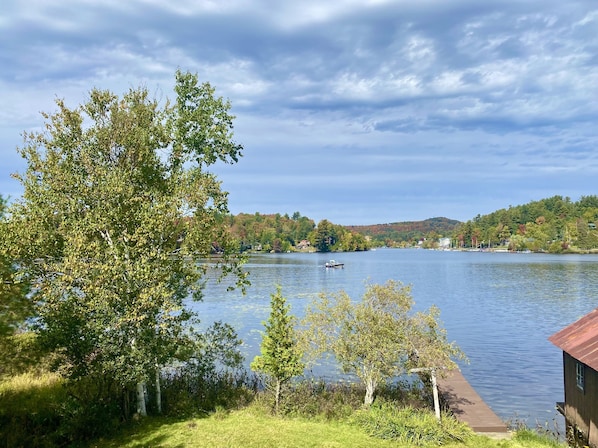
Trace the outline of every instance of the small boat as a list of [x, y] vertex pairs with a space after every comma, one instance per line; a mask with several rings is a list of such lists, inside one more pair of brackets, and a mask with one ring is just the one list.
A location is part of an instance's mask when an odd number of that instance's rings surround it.
[[325, 266], [327, 268], [344, 268], [344, 263], [341, 263], [334, 260], [331, 260], [327, 262], [326, 261]]

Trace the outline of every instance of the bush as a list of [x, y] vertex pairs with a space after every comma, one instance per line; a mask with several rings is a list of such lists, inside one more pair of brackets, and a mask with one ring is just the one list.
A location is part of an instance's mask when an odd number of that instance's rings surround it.
[[540, 434], [528, 428], [519, 427], [515, 433], [513, 438], [515, 441], [522, 442], [533, 443], [544, 446], [549, 447], [559, 448], [565, 446], [553, 435], [548, 433]]
[[288, 385], [283, 397], [280, 410], [281, 414], [311, 418], [321, 417], [327, 420], [347, 418], [355, 409], [359, 409], [363, 402], [364, 389], [361, 384], [351, 383], [326, 383], [321, 380], [305, 380]]
[[58, 411], [61, 418], [61, 424], [57, 432], [64, 440], [71, 442], [85, 441], [112, 434], [128, 416], [125, 411], [127, 399], [126, 400], [127, 391], [110, 378], [102, 377], [86, 377], [75, 382], [71, 381], [64, 383], [69, 397], [59, 404]]
[[369, 409], [356, 412], [351, 419], [352, 423], [362, 428], [370, 435], [377, 438], [394, 440], [412, 446], [422, 446], [430, 444], [443, 445], [453, 442], [464, 442], [474, 434], [465, 424], [457, 422], [453, 417], [444, 416], [440, 423], [429, 410], [418, 410], [411, 407], [399, 408], [392, 403], [376, 403]]
[[0, 359], [4, 359], [0, 366], [0, 377], [6, 378], [21, 375], [25, 373], [33, 371], [40, 375], [47, 369], [51, 361], [51, 355], [49, 355], [41, 348], [36, 334], [32, 332], [22, 332], [0, 339]]
[[[350, 417], [353, 412], [362, 408], [365, 388], [361, 382], [345, 382], [327, 383], [323, 380], [308, 379], [287, 385], [281, 404], [281, 414], [293, 416], [299, 416], [309, 418], [323, 418], [327, 420], [340, 420]], [[376, 402], [392, 402], [400, 406], [427, 407], [427, 397], [425, 391], [416, 383], [399, 382], [379, 387]]]
[[62, 419], [58, 410], [59, 403], [64, 402], [67, 397], [61, 378], [56, 375], [49, 374], [39, 375], [29, 373], [16, 376], [0, 384], [0, 445], [10, 447], [50, 447], [62, 444], [58, 432]]
[[[86, 377], [76, 381], [66, 381], [56, 374], [39, 375], [28, 373], [0, 383], [0, 446], [15, 447], [42, 447], [68, 446], [114, 434], [131, 415], [130, 406], [135, 404], [135, 392], [124, 389], [109, 378]], [[164, 380], [162, 389], [164, 410], [173, 415], [194, 415], [201, 411], [210, 412], [244, 406], [254, 398], [257, 387], [255, 379], [247, 376], [245, 372], [232, 373], [228, 372], [205, 371], [201, 374], [190, 365], [176, 371]], [[149, 387], [148, 394], [155, 392]]]
[[227, 409], [243, 407], [254, 399], [258, 386], [256, 377], [248, 375], [246, 371], [227, 371], [207, 370], [191, 364], [172, 370], [162, 380], [163, 409], [166, 414], [175, 416], [186, 415], [196, 415], [200, 413], [209, 413], [214, 411], [218, 408]]

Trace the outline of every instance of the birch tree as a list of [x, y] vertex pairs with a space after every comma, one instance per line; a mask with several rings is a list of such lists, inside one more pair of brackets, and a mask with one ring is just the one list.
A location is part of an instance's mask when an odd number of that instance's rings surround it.
[[46, 125], [42, 131], [25, 134], [20, 153], [27, 162], [27, 172], [15, 176], [24, 186], [24, 195], [10, 207], [9, 229], [11, 253], [22, 279], [33, 285], [31, 300], [36, 305], [38, 330], [43, 343], [63, 356], [62, 369], [71, 376], [102, 375], [111, 377], [127, 390], [140, 390], [138, 409], [143, 412], [141, 388], [158, 366], [168, 363], [181, 353], [177, 348], [191, 342], [193, 315], [185, 304], [186, 297], [201, 298], [201, 286], [207, 264], [200, 262], [211, 255], [216, 242], [222, 252], [219, 265], [223, 274], [234, 273], [241, 287], [245, 281], [238, 260], [232, 257], [232, 244], [220, 218], [227, 212], [227, 194], [208, 168], [216, 162], [233, 163], [238, 161], [243, 147], [233, 141], [233, 116], [229, 113], [230, 103], [214, 95], [214, 90], [208, 83], [200, 84], [195, 75], [177, 71], [175, 84], [176, 102], [151, 99], [146, 88], [131, 89], [121, 97], [105, 90], [93, 89], [85, 103], [70, 109], [63, 100], [56, 100], [57, 112], [42, 114]]
[[457, 366], [452, 359], [462, 357], [462, 353], [455, 343], [448, 342], [445, 330], [440, 326], [438, 309], [434, 306], [427, 312], [412, 313], [413, 301], [409, 287], [392, 280], [383, 285], [368, 284], [361, 301], [355, 303], [345, 291], [334, 294], [322, 294], [307, 307], [306, 315], [302, 322], [302, 339], [307, 345], [311, 360], [325, 355], [333, 355], [343, 372], [355, 374], [365, 385], [364, 404], [368, 406], [373, 402], [377, 387], [389, 379], [406, 373], [409, 369], [419, 367], [433, 367], [439, 369], [450, 369]]

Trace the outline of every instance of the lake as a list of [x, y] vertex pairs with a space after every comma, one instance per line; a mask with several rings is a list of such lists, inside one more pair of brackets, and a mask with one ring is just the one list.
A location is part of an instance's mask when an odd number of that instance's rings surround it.
[[[324, 254], [316, 253], [270, 254], [252, 256], [246, 266], [252, 284], [244, 297], [239, 291], [226, 292], [226, 284], [207, 283], [204, 301], [191, 305], [205, 323], [221, 320], [234, 326], [243, 340], [247, 366], [259, 350], [263, 320], [268, 319], [270, 298], [279, 283], [294, 315], [301, 317], [306, 304], [321, 292], [346, 291], [353, 299], [360, 299], [365, 289], [365, 282], [383, 283], [392, 278], [411, 286], [416, 310], [426, 310], [433, 304], [439, 307], [441, 319], [451, 341], [455, 341], [469, 358], [469, 364], [461, 364], [461, 370], [472, 386], [502, 419], [522, 421], [533, 427], [536, 423], [553, 425], [555, 421], [562, 432], [563, 424], [554, 407], [556, 401], [563, 401], [562, 352], [548, 341], [548, 337], [598, 306], [598, 256], [507, 253], [439, 251], [412, 249], [379, 249], [367, 252]], [[332, 256], [345, 264], [343, 269], [325, 269], [323, 264]], [[328, 369], [324, 372], [313, 370], [317, 376], [332, 377], [337, 373]]]

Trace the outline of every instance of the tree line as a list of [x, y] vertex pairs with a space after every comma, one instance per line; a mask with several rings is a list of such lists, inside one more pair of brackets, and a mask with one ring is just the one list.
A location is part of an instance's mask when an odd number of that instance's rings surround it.
[[253, 214], [242, 213], [235, 215], [230, 215], [225, 219], [231, 234], [236, 241], [240, 251], [273, 252], [277, 253], [294, 251], [309, 250], [321, 252], [346, 251], [363, 251], [371, 248], [370, 238], [366, 236], [341, 225], [334, 224], [324, 218], [316, 226], [313, 220], [296, 212], [291, 216], [287, 214], [261, 214], [257, 212]]
[[460, 225], [451, 235], [455, 247], [468, 248], [491, 248], [499, 246], [514, 251], [543, 251], [555, 253], [589, 251], [598, 249], [598, 232], [596, 228], [598, 221], [598, 195], [583, 196], [577, 201], [559, 195], [517, 206], [510, 206], [482, 216], [478, 216]]
[[421, 246], [427, 248], [438, 248], [440, 238], [449, 239], [451, 248], [472, 249], [486, 249], [501, 248], [506, 250], [560, 253], [598, 250], [598, 195], [583, 196], [575, 202], [568, 197], [556, 196], [516, 206], [510, 206], [485, 215], [478, 215], [469, 221], [463, 222], [441, 217], [432, 218], [421, 221], [351, 226], [336, 225], [325, 219], [315, 225], [314, 221], [296, 212], [291, 217], [284, 215], [241, 214], [228, 217], [228, 225], [241, 250], [258, 250], [280, 252], [306, 249], [301, 244], [307, 242], [308, 247], [321, 252], [366, 250], [377, 246], [402, 247]]
[[375, 246], [387, 246], [391, 247], [396, 246], [413, 246], [424, 240], [434, 240], [442, 236], [449, 236], [462, 223], [458, 221], [443, 217], [437, 217], [419, 221], [412, 221], [353, 226], [346, 226], [350, 230], [366, 236]]

